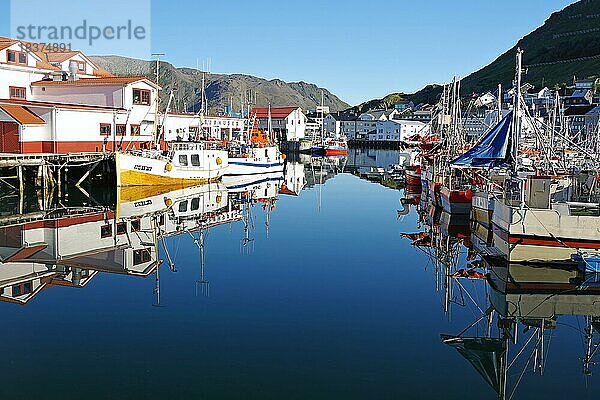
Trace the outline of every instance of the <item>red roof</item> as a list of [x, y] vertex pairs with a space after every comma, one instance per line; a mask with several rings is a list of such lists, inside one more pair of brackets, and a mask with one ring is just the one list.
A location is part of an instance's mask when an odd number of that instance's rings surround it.
[[45, 121], [25, 107], [20, 105], [6, 104], [0, 104], [0, 108], [21, 125], [44, 125]]
[[[283, 119], [285, 118], [294, 111], [300, 107], [273, 107], [270, 109], [271, 113], [271, 118], [279, 119]], [[268, 118], [269, 112], [269, 108], [253, 108], [251, 112], [251, 116], [255, 116], [260, 119]]]
[[143, 76], [132, 76], [130, 77], [126, 76], [124, 77], [111, 77], [89, 78], [81, 78], [77, 80], [56, 81], [44, 80], [33, 82], [31, 86], [83, 86], [106, 85], [124, 85], [134, 83], [143, 80], [148, 81], [151, 85], [155, 85], [154, 82]]

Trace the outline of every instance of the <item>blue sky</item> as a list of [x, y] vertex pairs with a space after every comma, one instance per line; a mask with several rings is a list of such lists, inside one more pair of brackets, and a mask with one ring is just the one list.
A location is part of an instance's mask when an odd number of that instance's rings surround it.
[[[518, 39], [542, 24], [553, 11], [558, 11], [573, 1], [567, 0], [505, 0], [501, 2], [474, 0], [448, 1], [437, 0], [423, 1], [323, 1], [305, 0], [297, 2], [269, 1], [163, 1], [153, 0], [151, 16], [151, 50], [166, 53], [166, 59], [177, 66], [196, 67], [196, 60], [211, 60], [213, 73], [245, 73], [270, 79], [279, 78], [288, 81], [306, 81], [325, 87], [352, 105], [396, 91], [412, 92], [428, 83], [448, 81], [454, 75], [463, 76], [485, 65], [512, 46]], [[9, 0], [0, 0], [0, 32], [8, 35], [10, 18], [2, 9], [8, 7]], [[98, 14], [91, 2], [79, 12]], [[115, 10], [102, 1], [102, 11]], [[39, 0], [17, 0], [33, 4]], [[85, 4], [89, 1], [74, 2], [68, 4]], [[104, 47], [100, 53], [111, 52]]]

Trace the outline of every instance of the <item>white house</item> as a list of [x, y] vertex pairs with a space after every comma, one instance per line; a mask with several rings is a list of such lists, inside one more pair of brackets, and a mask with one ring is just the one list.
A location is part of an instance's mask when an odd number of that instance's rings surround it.
[[6, 38], [0, 38], [0, 152], [20, 153], [106, 151], [122, 148], [145, 148], [153, 141], [155, 129], [155, 106], [157, 85], [144, 77], [116, 77], [99, 67], [79, 51], [42, 51], [44, 46]]
[[252, 108], [250, 116], [255, 119], [255, 124], [260, 130], [268, 130], [268, 125], [269, 113], [271, 118], [273, 131], [277, 134], [280, 140], [285, 141], [297, 141], [305, 137], [307, 118], [300, 107], [274, 107], [270, 108]]
[[379, 141], [396, 142], [405, 141], [416, 134], [423, 135], [429, 133], [429, 125], [418, 121], [406, 120], [387, 120], [383, 121], [377, 121], [376, 126], [376, 131], [369, 134], [369, 141]]
[[81, 77], [90, 78], [94, 77], [113, 76], [94, 63], [80, 52], [74, 51], [55, 52], [50, 49], [46, 52], [41, 51], [44, 47], [39, 44], [25, 42], [8, 38], [0, 37], [0, 99], [10, 99], [33, 100], [31, 96], [31, 83], [44, 79], [66, 80], [69, 74], [75, 73]]

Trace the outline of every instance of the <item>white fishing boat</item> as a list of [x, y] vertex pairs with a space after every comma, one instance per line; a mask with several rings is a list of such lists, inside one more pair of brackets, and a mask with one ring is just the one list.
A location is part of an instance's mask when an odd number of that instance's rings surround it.
[[241, 175], [252, 175], [270, 173], [282, 173], [284, 169], [285, 157], [279, 150], [277, 146], [266, 146], [262, 147], [242, 146], [237, 149], [230, 151], [228, 161], [229, 166], [224, 175], [232, 176]]
[[269, 104], [268, 119], [268, 125], [267, 132], [262, 132], [255, 127], [255, 118], [248, 123], [248, 130], [249, 144], [245, 143], [230, 143], [229, 150], [229, 167], [225, 174], [230, 176], [243, 175], [249, 175], [271, 173], [283, 172], [284, 169], [285, 157], [280, 151], [273, 138], [270, 106]]
[[179, 185], [188, 186], [218, 181], [224, 174], [228, 165], [228, 154], [225, 150], [209, 149], [207, 144], [200, 142], [173, 142], [170, 151], [150, 150], [122, 153], [117, 151], [116, 156], [117, 186], [173, 185]]
[[600, 251], [600, 207], [598, 203], [555, 202], [550, 200], [550, 179], [543, 177], [531, 177], [526, 181], [525, 198], [512, 202], [510, 198], [504, 199], [494, 199], [493, 214], [492, 218], [494, 234], [500, 238], [499, 243], [506, 243], [504, 254], [507, 259], [512, 262], [533, 262], [566, 261], [570, 260], [572, 254], [582, 251]]
[[[172, 90], [161, 124], [158, 118], [159, 112], [159, 96], [156, 97], [153, 139], [151, 149], [138, 151], [117, 152], [115, 156], [117, 186], [177, 185], [182, 186], [190, 186], [219, 181], [228, 165], [228, 155], [227, 151], [219, 149], [209, 142], [197, 142], [193, 141], [181, 142], [173, 142], [167, 150], [161, 150], [159, 145], [163, 131], [158, 129], [159, 125], [164, 127], [174, 95]], [[156, 71], [156, 81], [158, 82], [160, 64], [157, 58]]]

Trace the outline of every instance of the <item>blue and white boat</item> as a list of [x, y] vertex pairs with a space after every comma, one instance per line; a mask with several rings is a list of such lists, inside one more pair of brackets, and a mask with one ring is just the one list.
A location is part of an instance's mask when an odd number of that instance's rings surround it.
[[229, 156], [229, 164], [223, 175], [228, 176], [263, 174], [281, 172], [284, 170], [285, 156], [279, 150], [277, 146], [253, 147], [247, 146], [243, 146], [234, 151], [230, 151]]

